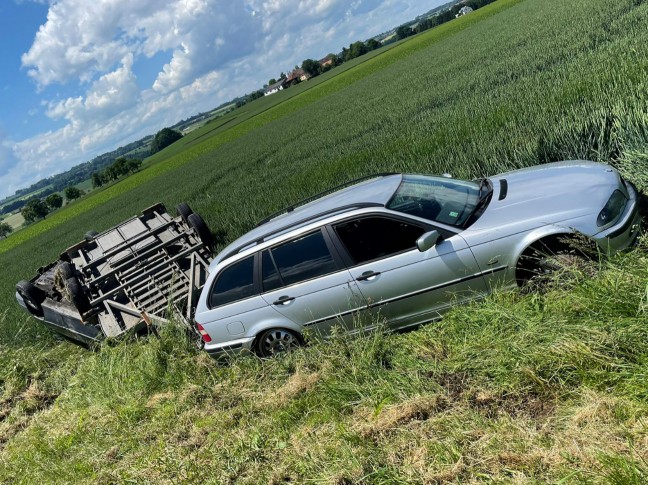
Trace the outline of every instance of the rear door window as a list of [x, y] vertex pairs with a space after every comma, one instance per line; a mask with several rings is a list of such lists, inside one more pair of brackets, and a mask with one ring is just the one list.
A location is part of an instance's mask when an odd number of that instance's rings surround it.
[[416, 240], [426, 231], [423, 227], [396, 219], [381, 217], [366, 217], [358, 219], [350, 220], [334, 226], [335, 231], [346, 249], [354, 265], [360, 264], [393, 255], [416, 248]]
[[210, 304], [211, 308], [222, 306], [230, 303], [250, 297], [257, 294], [254, 283], [254, 256], [251, 256], [233, 264], [222, 271], [215, 281], [210, 299]]
[[[339, 269], [328, 247], [321, 230], [283, 244], [270, 250], [275, 264], [283, 284], [287, 286], [334, 272]], [[264, 284], [265, 290], [266, 260], [265, 257], [263, 262]], [[274, 284], [271, 274], [272, 270], [267, 273], [269, 284]]]

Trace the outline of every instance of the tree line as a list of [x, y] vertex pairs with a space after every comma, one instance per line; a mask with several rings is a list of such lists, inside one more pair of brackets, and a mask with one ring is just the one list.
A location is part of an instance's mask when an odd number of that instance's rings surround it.
[[[51, 212], [63, 206], [63, 197], [57, 193], [53, 193], [44, 198], [36, 198], [29, 200], [25, 206], [21, 209], [21, 213], [27, 224], [39, 219], [43, 219]], [[69, 202], [79, 198], [85, 194], [84, 191], [74, 186], [70, 186], [64, 189], [64, 193], [65, 199]]]

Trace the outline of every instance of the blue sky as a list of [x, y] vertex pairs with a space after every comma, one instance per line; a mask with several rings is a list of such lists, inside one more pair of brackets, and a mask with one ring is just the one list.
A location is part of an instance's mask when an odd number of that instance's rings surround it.
[[261, 87], [268, 79], [288, 70], [306, 58], [319, 58], [357, 40], [363, 40], [413, 18], [447, 0], [79, 0], [0, 0], [0, 199], [43, 178], [65, 170], [199, 112], [212, 108], [234, 97]]

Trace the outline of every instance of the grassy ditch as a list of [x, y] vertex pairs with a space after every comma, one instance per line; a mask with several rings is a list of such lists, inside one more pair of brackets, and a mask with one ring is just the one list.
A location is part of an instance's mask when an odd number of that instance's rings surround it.
[[[486, 302], [455, 309], [442, 322], [400, 335], [377, 334], [352, 340], [343, 335], [310, 346], [288, 356], [267, 361], [242, 357], [220, 367], [190, 345], [182, 331], [167, 327], [159, 338], [105, 347], [90, 356], [75, 351], [62, 360], [55, 347], [34, 358], [40, 365], [29, 369], [30, 356], [12, 354], [18, 368], [4, 378], [11, 395], [0, 402], [4, 414], [0, 427], [0, 480], [15, 483], [54, 482], [137, 482], [212, 481], [218, 483], [415, 483], [493, 481], [610, 483], [643, 483], [648, 477], [648, 405], [646, 399], [648, 367], [648, 260], [645, 249], [605, 264], [595, 279], [573, 275], [554, 291], [522, 295], [515, 292], [496, 294]], [[49, 361], [57, 368], [44, 374], [38, 368]]]

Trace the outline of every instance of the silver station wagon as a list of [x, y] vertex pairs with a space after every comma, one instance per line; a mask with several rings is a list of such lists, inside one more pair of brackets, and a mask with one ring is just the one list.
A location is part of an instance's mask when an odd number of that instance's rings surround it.
[[196, 308], [195, 321], [210, 356], [248, 349], [265, 358], [301, 343], [307, 328], [326, 337], [335, 326], [357, 331], [358, 322], [367, 322], [368, 328], [383, 321], [388, 328], [401, 329], [438, 319], [450, 306], [487, 295], [493, 287], [511, 287], [526, 281], [531, 275], [551, 269], [548, 254], [567, 253], [571, 250], [565, 239], [572, 235], [584, 235], [606, 253], [628, 248], [638, 239], [641, 224], [637, 190], [608, 165], [584, 161], [554, 163], [506, 173], [475, 181], [464, 181], [446, 177], [394, 174], [376, 175], [311, 198], [274, 215], [224, 249], [210, 264], [209, 275]]

